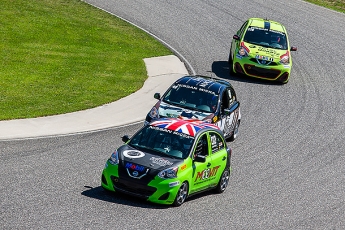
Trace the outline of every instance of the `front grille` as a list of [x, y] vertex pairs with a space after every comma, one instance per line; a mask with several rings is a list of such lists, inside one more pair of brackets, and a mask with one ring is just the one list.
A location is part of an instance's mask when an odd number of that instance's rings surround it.
[[266, 64], [262, 64], [262, 62], [263, 60], [258, 59], [254, 58], [250, 58], [249, 60], [255, 63], [261, 64], [262, 65], [271, 66], [275, 66], [279, 65], [275, 62], [266, 61]]
[[[125, 162], [121, 162], [118, 168], [119, 177], [126, 180], [131, 181], [134, 183], [148, 184], [150, 181], [154, 179], [158, 172], [152, 169], [148, 169], [147, 167], [143, 167], [142, 170], [138, 170], [126, 167], [127, 163], [131, 163], [130, 162], [124, 161]], [[138, 173], [135, 179], [133, 176], [133, 172], [136, 171]]]
[[253, 65], [245, 64], [244, 67], [245, 70], [248, 75], [251, 75], [263, 78], [272, 79], [276, 79], [281, 73], [281, 71], [280, 70], [272, 69], [268, 69], [257, 67]]
[[127, 180], [112, 176], [111, 175], [111, 179], [113, 183], [114, 187], [115, 190], [121, 192], [134, 196], [147, 199], [150, 196], [157, 190], [156, 188], [149, 186], [146, 184], [136, 183], [132, 181]]

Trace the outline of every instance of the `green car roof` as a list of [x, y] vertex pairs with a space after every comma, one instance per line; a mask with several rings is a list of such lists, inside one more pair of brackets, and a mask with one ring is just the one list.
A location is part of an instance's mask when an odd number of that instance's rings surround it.
[[269, 22], [270, 24], [270, 29], [281, 32], [286, 33], [285, 27], [281, 24], [278, 22], [271, 20], [264, 19], [260, 18], [250, 18], [249, 21], [248, 26], [252, 26], [261, 28], [265, 28], [265, 22]]

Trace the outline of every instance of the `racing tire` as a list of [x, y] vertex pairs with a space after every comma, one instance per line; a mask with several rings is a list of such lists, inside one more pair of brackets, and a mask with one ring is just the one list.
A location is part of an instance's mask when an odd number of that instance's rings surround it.
[[229, 57], [228, 61], [230, 74], [232, 76], [236, 76], [236, 74], [233, 69], [233, 60], [231, 56], [231, 53], [229, 53]]
[[174, 201], [173, 206], [177, 207], [182, 205], [185, 201], [188, 195], [188, 187], [189, 187], [187, 182], [185, 182], [187, 181], [183, 182], [178, 191], [176, 197]]
[[239, 119], [236, 123], [235, 127], [232, 134], [228, 139], [227, 137], [227, 140], [232, 142], [233, 141], [237, 138], [239, 129], [240, 121]]
[[230, 176], [230, 170], [228, 166], [227, 168], [225, 168], [219, 181], [217, 186], [215, 190], [216, 190], [217, 193], [223, 193], [226, 189], [228, 185]]

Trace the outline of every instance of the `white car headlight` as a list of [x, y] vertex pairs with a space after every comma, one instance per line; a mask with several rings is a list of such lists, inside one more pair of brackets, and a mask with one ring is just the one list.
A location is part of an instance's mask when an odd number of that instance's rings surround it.
[[247, 57], [248, 56], [248, 52], [247, 51], [244, 47], [240, 47], [238, 53], [239, 55], [243, 57]]
[[153, 107], [149, 113], [149, 116], [153, 119], [158, 119], [159, 118], [159, 114], [157, 108], [155, 107]]
[[109, 163], [111, 163], [113, 165], [117, 165], [119, 164], [119, 160], [118, 153], [117, 151], [114, 151], [114, 154], [113, 152], [109, 159]]
[[281, 56], [280, 57], [280, 63], [286, 65], [290, 63], [289, 54], [289, 52], [287, 52], [287, 53]]
[[250, 52], [250, 49], [249, 51], [248, 47], [245, 46], [244, 42], [241, 42], [240, 46], [238, 50], [238, 57], [248, 57]]

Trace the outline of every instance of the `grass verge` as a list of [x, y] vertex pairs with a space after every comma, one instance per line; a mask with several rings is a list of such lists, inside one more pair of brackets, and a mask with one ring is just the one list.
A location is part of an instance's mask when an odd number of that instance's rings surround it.
[[305, 0], [308, 2], [318, 5], [335, 10], [341, 12], [345, 13], [345, 0]]
[[[167, 48], [139, 29], [109, 14], [94, 8], [79, 0], [43, 0], [39, 1], [11, 0], [0, 0], [0, 6], [2, 18], [0, 22], [0, 120], [38, 117], [66, 113], [91, 108], [117, 100], [130, 94], [141, 88], [147, 77], [143, 58], [173, 54]], [[345, 0], [305, 0], [309, 2], [345, 13]]]
[[43, 0], [37, 1], [13, 0], [0, 0], [1, 15], [0, 28], [0, 120], [37, 117], [64, 113], [91, 108], [117, 100], [130, 94], [140, 89], [147, 78], [146, 70], [143, 58], [168, 55], [173, 53], [159, 42], [139, 29], [107, 13], [97, 9], [79, 0]]

